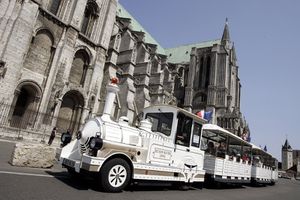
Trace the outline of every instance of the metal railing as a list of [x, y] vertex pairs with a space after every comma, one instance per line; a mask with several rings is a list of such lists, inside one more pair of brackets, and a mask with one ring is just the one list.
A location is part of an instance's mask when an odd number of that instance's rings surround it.
[[[18, 131], [20, 132], [25, 130], [28, 131], [35, 132], [40, 134], [44, 134], [52, 130], [53, 126], [53, 121], [56, 125], [57, 123], [65, 125], [64, 129], [63, 127], [58, 127], [58, 133], [64, 132], [68, 129], [67, 125], [76, 123], [77, 125], [76, 127], [80, 127], [80, 123], [79, 126], [78, 123], [65, 118], [54, 117], [53, 114], [43, 113], [32, 110], [21, 108], [16, 107], [0, 102], [0, 127], [11, 130], [16, 132]], [[73, 132], [78, 131], [76, 130], [72, 130]]]

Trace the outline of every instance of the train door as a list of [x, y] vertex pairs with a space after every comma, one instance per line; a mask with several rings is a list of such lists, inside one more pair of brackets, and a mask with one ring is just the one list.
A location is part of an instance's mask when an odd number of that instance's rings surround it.
[[171, 142], [162, 142], [163, 138], [167, 138], [170, 137], [172, 128], [174, 112], [162, 112], [160, 113], [146, 113], [146, 119], [150, 120], [152, 123], [152, 129], [151, 127], [152, 132], [161, 133], [163, 137], [159, 137], [161, 140], [161, 142], [157, 142], [157, 140], [153, 140], [149, 146], [149, 162], [153, 163], [171, 165], [172, 163], [172, 157], [174, 146]]
[[[178, 117], [178, 123], [175, 138], [174, 158], [174, 162], [175, 166], [182, 168], [187, 172], [186, 175], [187, 181], [189, 180], [190, 172], [197, 170], [202, 170], [203, 166], [203, 151], [200, 150], [201, 133], [202, 125], [193, 121], [193, 119], [179, 112]], [[202, 155], [202, 160], [201, 158]]]

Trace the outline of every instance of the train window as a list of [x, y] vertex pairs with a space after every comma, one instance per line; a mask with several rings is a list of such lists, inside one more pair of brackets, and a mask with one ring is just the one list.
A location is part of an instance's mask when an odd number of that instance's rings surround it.
[[155, 132], [160, 132], [167, 136], [170, 136], [172, 127], [173, 115], [173, 113], [147, 113], [146, 115], [146, 119], [149, 119], [152, 124], [152, 131]]
[[200, 140], [201, 136], [202, 125], [197, 123], [194, 123], [194, 126], [192, 140], [192, 146], [199, 148], [200, 144]]
[[231, 158], [236, 157], [236, 159], [239, 163], [241, 157], [242, 149], [241, 141], [238, 140], [238, 139], [231, 137], [230, 136], [229, 141], [228, 153]]
[[208, 147], [207, 144], [208, 146], [208, 142], [207, 138], [202, 137], [201, 140], [201, 147], [200, 145], [201, 150], [206, 151]]
[[227, 145], [226, 141], [227, 139], [226, 135], [225, 135], [220, 132], [214, 131], [204, 130], [202, 136], [202, 140], [201, 149], [205, 151], [208, 154], [216, 156], [223, 158], [225, 158], [225, 156], [227, 153]]
[[225, 156], [227, 153], [227, 146], [226, 141], [222, 140], [224, 141], [220, 141], [220, 144], [219, 142], [218, 146], [216, 150], [216, 153], [217, 157], [225, 158]]
[[251, 147], [249, 146], [244, 145], [243, 147], [242, 158], [243, 162], [250, 161], [251, 161]]
[[178, 123], [176, 135], [175, 143], [181, 145], [185, 146], [189, 146], [190, 142], [190, 140], [192, 124], [193, 121], [192, 118], [191, 118], [180, 113], [179, 113], [177, 117], [178, 117]]

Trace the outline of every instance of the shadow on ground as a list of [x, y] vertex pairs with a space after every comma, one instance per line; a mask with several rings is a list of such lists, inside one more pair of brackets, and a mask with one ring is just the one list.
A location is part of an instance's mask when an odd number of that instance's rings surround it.
[[[185, 190], [201, 190], [203, 187], [207, 189], [216, 189], [220, 190], [233, 189], [237, 189], [246, 188], [243, 186], [230, 184], [232, 185], [224, 184], [212, 185], [194, 184], [187, 186], [183, 186], [179, 184], [175, 184], [159, 182], [136, 182], [131, 184], [124, 190], [129, 192], [140, 191], [156, 191]], [[88, 175], [90, 176], [76, 175], [72, 175], [67, 172], [58, 172], [46, 171], [48, 174], [53, 176], [60, 181], [69, 186], [79, 190], [92, 190], [102, 192], [101, 188], [99, 187], [99, 183], [97, 182], [97, 178], [95, 178], [95, 173], [94, 176]]]
[[81, 190], [88, 190], [90, 189], [98, 191], [96, 190], [99, 190], [94, 186], [96, 185], [95, 180], [89, 177], [85, 177], [78, 175], [72, 175], [67, 172], [60, 172], [46, 171], [46, 173], [54, 177], [65, 184], [76, 189]]

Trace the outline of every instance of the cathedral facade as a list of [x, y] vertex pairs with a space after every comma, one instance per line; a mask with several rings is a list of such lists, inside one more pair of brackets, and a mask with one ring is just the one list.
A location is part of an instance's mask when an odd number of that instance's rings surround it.
[[76, 131], [85, 120], [98, 112], [100, 93], [106, 56], [116, 15], [117, 0], [80, 0], [76, 1], [68, 0], [1, 0], [0, 7], [0, 49], [1, 71], [0, 86], [1, 122], [2, 132], [8, 132], [11, 136], [17, 131], [23, 131], [21, 135], [34, 138], [56, 126], [60, 133], [68, 129]]
[[105, 87], [111, 77], [118, 77], [120, 90], [115, 102], [112, 114], [116, 119], [121, 116], [127, 116], [131, 123], [144, 107], [156, 104], [168, 104], [184, 108], [194, 113], [204, 110], [212, 113], [211, 123], [217, 124], [238, 135], [249, 134], [249, 130], [240, 110], [240, 100], [241, 86], [238, 74], [237, 60], [234, 45], [230, 38], [227, 21], [221, 39], [167, 49], [163, 48], [116, 0], [11, 0], [1, 0], [0, 7], [0, 132], [10, 136], [19, 136], [35, 138], [43, 137], [47, 133], [55, 126], [62, 132], [67, 129], [76, 132], [86, 120], [97, 115], [101, 115], [105, 101]]

